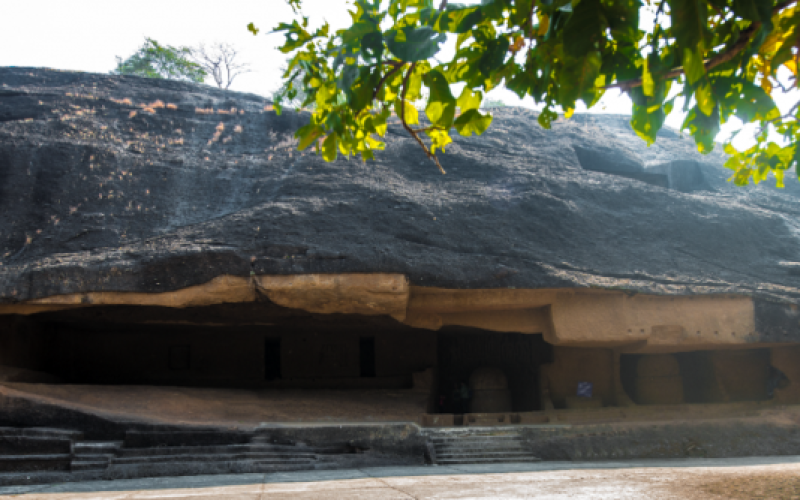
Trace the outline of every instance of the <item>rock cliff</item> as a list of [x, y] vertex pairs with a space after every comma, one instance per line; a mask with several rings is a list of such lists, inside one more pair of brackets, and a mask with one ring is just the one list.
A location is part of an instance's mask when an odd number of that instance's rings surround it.
[[516, 108], [496, 109], [493, 126], [482, 137], [456, 137], [441, 160], [448, 175], [441, 175], [396, 122], [389, 126], [386, 149], [369, 162], [351, 158], [328, 163], [312, 152], [297, 152], [293, 133], [308, 118], [301, 113], [276, 114], [262, 97], [178, 82], [30, 68], [0, 68], [0, 301], [8, 303], [68, 293], [102, 291], [165, 292], [203, 283], [221, 275], [280, 275], [322, 273], [397, 273], [407, 275], [412, 285], [457, 288], [609, 288], [661, 294], [739, 293], [791, 303], [799, 301], [800, 249], [800, 184], [790, 178], [782, 191], [769, 182], [741, 189], [730, 184], [720, 154], [698, 155], [691, 138], [666, 129], [651, 148], [633, 134], [624, 116], [583, 115], [542, 130], [533, 111]]

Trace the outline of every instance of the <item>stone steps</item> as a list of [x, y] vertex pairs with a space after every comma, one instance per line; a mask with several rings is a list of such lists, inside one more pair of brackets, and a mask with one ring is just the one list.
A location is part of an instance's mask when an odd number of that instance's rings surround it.
[[491, 450], [495, 449], [502, 450], [512, 449], [516, 448], [522, 450], [526, 448], [520, 441], [512, 441], [504, 443], [474, 443], [467, 441], [468, 442], [460, 443], [450, 442], [442, 444], [434, 444], [437, 450], [459, 449], [460, 450], [470, 449], [479, 450]]
[[432, 442], [444, 443], [449, 441], [460, 442], [466, 441], [479, 442], [495, 442], [514, 441], [520, 439], [516, 436], [507, 436], [452, 436], [433, 438]]
[[159, 430], [151, 432], [127, 431], [123, 441], [85, 441], [81, 432], [46, 429], [0, 428], [0, 482], [7, 482], [26, 473], [95, 473], [99, 475], [151, 477], [166, 474], [186, 475], [212, 473], [261, 472], [278, 472], [314, 469], [330, 455], [346, 453], [350, 451], [346, 444], [328, 444], [321, 446], [309, 446], [292, 442], [276, 442], [266, 436], [245, 435], [241, 433], [228, 434], [202, 430], [177, 431], [173, 432]]
[[482, 464], [528, 462], [535, 462], [541, 460], [528, 451], [520, 435], [516, 432], [466, 431], [456, 432], [450, 431], [429, 432], [428, 439], [432, 445], [435, 455], [435, 463], [444, 465], [449, 464]]
[[530, 457], [530, 452], [523, 450], [509, 451], [511, 450], [502, 450], [500, 451], [483, 451], [461, 452], [437, 453], [437, 459], [446, 459], [469, 458], [490, 458], [513, 457]]
[[181, 446], [165, 447], [143, 448], [123, 448], [119, 450], [119, 456], [124, 457], [129, 457], [159, 455], [202, 454], [227, 453], [244, 453], [248, 452], [257, 453], [274, 453], [290, 455], [304, 454], [309, 455], [315, 455], [318, 450], [306, 447], [257, 444], [235, 444], [233, 445], [203, 446]]
[[0, 436], [27, 437], [49, 438], [53, 438], [73, 440], [79, 440], [83, 438], [83, 432], [77, 431], [48, 428], [24, 428], [0, 427]]
[[505, 443], [515, 442], [519, 441], [519, 437], [508, 437], [504, 436], [496, 437], [478, 437], [466, 436], [464, 437], [458, 437], [436, 438], [430, 440], [435, 444], [440, 445], [451, 443], [465, 443], [482, 444]]
[[111, 465], [179, 462], [221, 462], [246, 460], [259, 462], [266, 461], [273, 463], [310, 463], [317, 459], [314, 454], [294, 454], [272, 453], [246, 452], [218, 453], [163, 453], [164, 450], [154, 450], [154, 453], [162, 452], [162, 454], [114, 457], [111, 461]]
[[46, 471], [66, 471], [70, 470], [71, 454], [44, 454], [40, 455], [26, 454], [24, 455], [0, 455], [0, 472], [23, 472]]
[[539, 457], [530, 456], [528, 457], [490, 458], [465, 458], [437, 460], [437, 464], [446, 465], [488, 464], [503, 463], [531, 463], [540, 461]]
[[312, 453], [318, 454], [339, 454], [348, 452], [348, 448], [346, 444], [335, 444], [311, 446], [298, 446], [291, 444], [276, 443], [272, 441], [267, 437], [257, 435], [250, 441], [249, 446], [253, 447], [260, 446], [269, 447], [276, 450], [296, 451], [301, 450]]
[[107, 469], [111, 461], [118, 455], [123, 443], [122, 441], [82, 441], [74, 443], [73, 447], [74, 457], [71, 464], [71, 471], [90, 471], [103, 470]]
[[74, 472], [83, 471], [91, 471], [104, 470], [108, 468], [109, 464], [109, 459], [102, 460], [76, 459], [71, 461], [70, 470]]
[[122, 447], [123, 443], [122, 441], [82, 441], [74, 443], [74, 450], [76, 454], [80, 454], [115, 453]]

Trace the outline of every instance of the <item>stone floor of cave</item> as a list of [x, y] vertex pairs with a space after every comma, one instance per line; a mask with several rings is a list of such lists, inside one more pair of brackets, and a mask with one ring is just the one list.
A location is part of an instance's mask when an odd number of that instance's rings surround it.
[[265, 422], [339, 422], [358, 421], [363, 422], [418, 421], [420, 414], [425, 413], [428, 402], [428, 393], [408, 390], [349, 389], [345, 390], [192, 388], [186, 387], [162, 386], [55, 385], [51, 384], [5, 383], [0, 387], [0, 395], [25, 398], [96, 414], [170, 423], [208, 425], [241, 425], [247, 428]]

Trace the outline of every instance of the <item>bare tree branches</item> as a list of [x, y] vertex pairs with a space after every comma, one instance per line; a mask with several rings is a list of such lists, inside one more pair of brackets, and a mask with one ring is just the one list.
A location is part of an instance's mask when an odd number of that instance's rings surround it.
[[192, 58], [209, 74], [213, 77], [215, 82], [219, 88], [229, 89], [235, 78], [242, 74], [250, 72], [249, 64], [236, 62], [236, 58], [238, 54], [236, 48], [229, 44], [221, 42], [216, 42], [209, 47], [202, 44], [192, 50]]

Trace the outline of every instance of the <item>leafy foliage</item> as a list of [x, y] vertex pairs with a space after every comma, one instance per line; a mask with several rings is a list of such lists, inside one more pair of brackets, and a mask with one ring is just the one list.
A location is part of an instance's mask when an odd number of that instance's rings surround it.
[[117, 67], [111, 72], [114, 74], [133, 75], [145, 77], [187, 81], [202, 83], [206, 75], [204, 69], [197, 63], [192, 61], [192, 49], [185, 47], [175, 47], [162, 45], [147, 37], [145, 42], [135, 54], [124, 60], [117, 58]]
[[[658, 5], [653, 30], [640, 30], [641, 0], [483, 0], [478, 4], [434, 4], [432, 0], [355, 0], [351, 27], [331, 33], [328, 24], [312, 32], [298, 0], [287, 0], [297, 17], [290, 23], [281, 23], [274, 29], [286, 38], [280, 50], [292, 56], [284, 75], [285, 84], [276, 104], [305, 95], [302, 106], [315, 105], [309, 124], [297, 131], [301, 149], [316, 144], [326, 160], [334, 160], [338, 154], [361, 154], [366, 160], [382, 148], [388, 120], [394, 114], [437, 166], [436, 152], [450, 144], [452, 130], [464, 135], [481, 134], [489, 127], [492, 117], [481, 104], [485, 93], [501, 85], [544, 106], [538, 121], [547, 129], [561, 108], [569, 118], [580, 100], [591, 109], [610, 87], [628, 92], [633, 103], [631, 126], [650, 145], [681, 96], [687, 116], [681, 128], [693, 136], [700, 152], [711, 152], [719, 126], [734, 116], [760, 127], [756, 146], [739, 152], [729, 142], [724, 145], [736, 184], [762, 181], [772, 171], [781, 185], [785, 171], [794, 167], [800, 176], [800, 129], [798, 104], [782, 116], [771, 96], [775, 88], [785, 91], [776, 78], [781, 67], [792, 74], [791, 88], [797, 88], [800, 41], [800, 10], [796, 0], [650, 0]], [[452, 42], [456, 46], [452, 58], [440, 62], [443, 46]], [[768, 140], [770, 128], [786, 137], [786, 146]], [[426, 120], [419, 118], [417, 109], [423, 108]], [[256, 35], [259, 31], [252, 23], [247, 28]]]
[[[302, 84], [304, 76], [302, 70], [299, 71], [295, 71], [292, 80], [284, 81], [280, 87], [270, 93], [270, 98], [274, 101], [281, 100], [283, 107], [294, 108], [301, 108], [309, 95]], [[286, 97], [290, 83], [296, 94], [291, 100]], [[280, 72], [285, 73], [292, 58], [288, 58], [286, 64], [280, 67]], [[314, 104], [307, 105], [308, 108], [314, 108]]]

